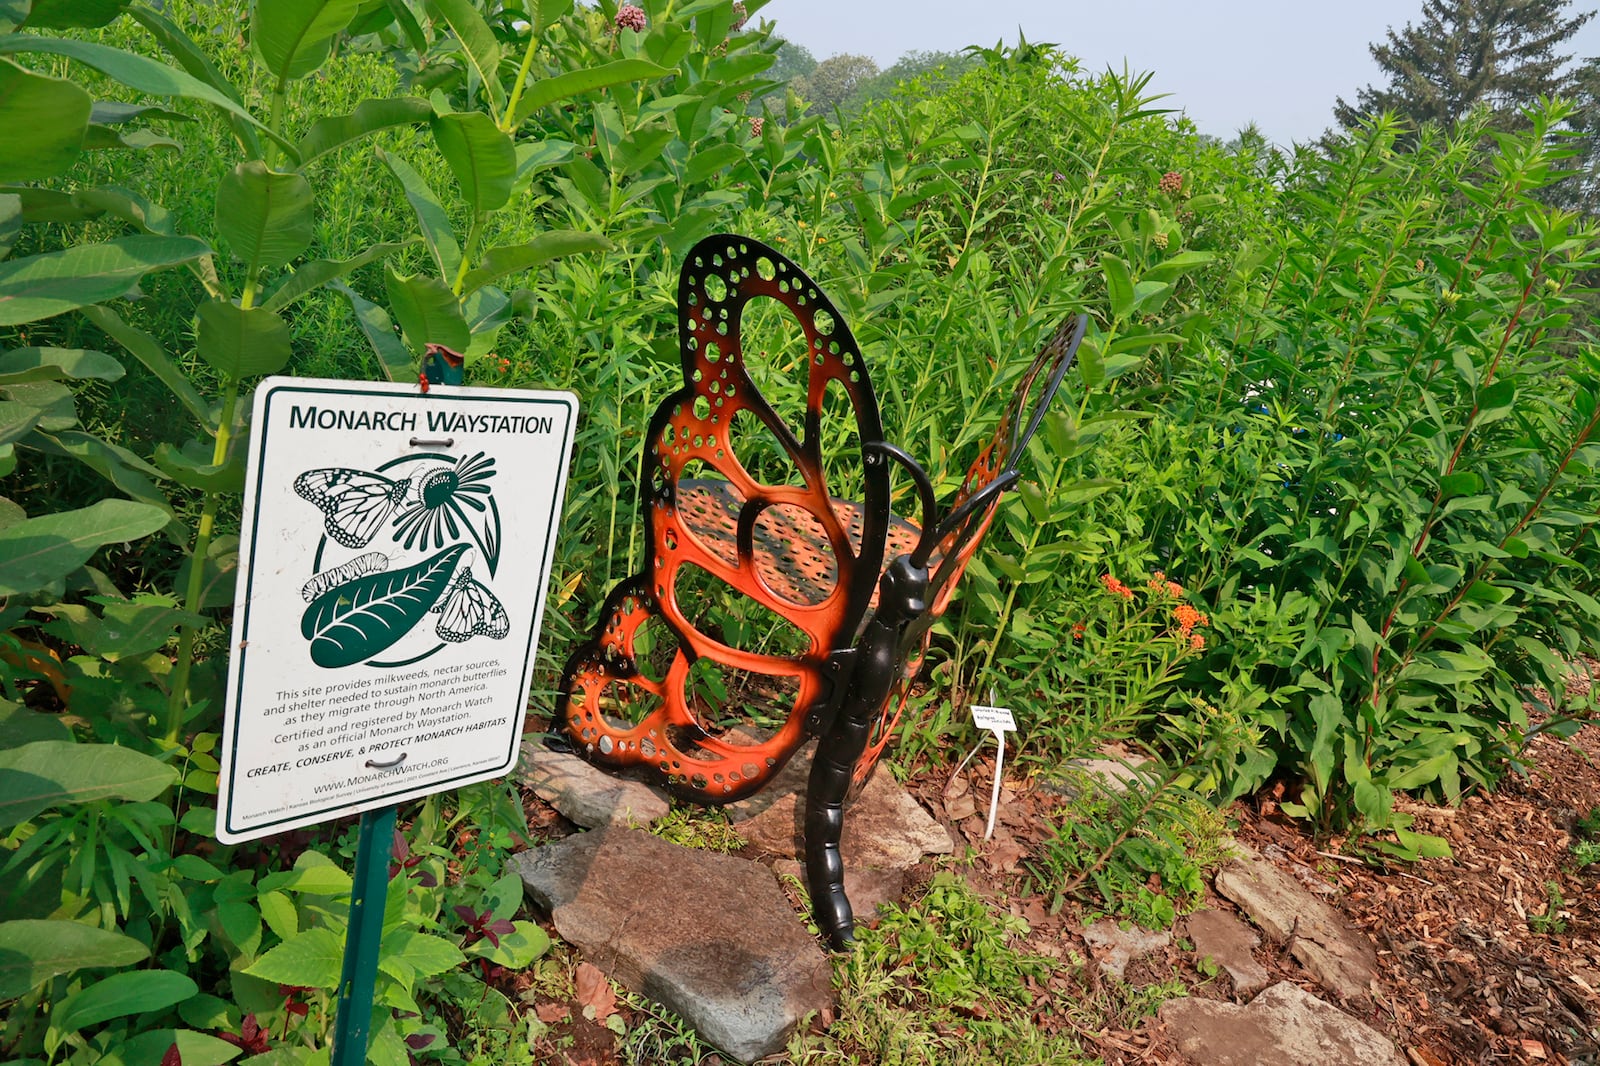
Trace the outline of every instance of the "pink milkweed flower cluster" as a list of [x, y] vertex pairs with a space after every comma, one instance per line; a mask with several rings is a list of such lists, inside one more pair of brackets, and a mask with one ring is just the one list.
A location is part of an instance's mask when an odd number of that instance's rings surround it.
[[615, 17], [615, 25], [618, 30], [631, 29], [637, 32], [642, 32], [646, 26], [646, 12], [640, 7], [633, 4], [624, 4], [619, 9]]

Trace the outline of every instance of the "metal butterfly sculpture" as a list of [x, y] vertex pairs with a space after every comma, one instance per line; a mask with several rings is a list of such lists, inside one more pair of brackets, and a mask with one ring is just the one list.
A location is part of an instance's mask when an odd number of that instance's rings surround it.
[[[683, 798], [712, 805], [732, 802], [762, 789], [810, 736], [820, 738], [805, 797], [806, 871], [817, 922], [835, 948], [847, 946], [854, 928], [839, 849], [845, 804], [871, 773], [900, 716], [929, 635], [1006, 490], [1018, 480], [1017, 463], [1068, 369], [1087, 325], [1084, 315], [1063, 323], [1026, 372], [988, 443], [952, 499], [940, 506], [928, 476], [906, 452], [884, 440], [878, 403], [858, 346], [834, 305], [797, 265], [760, 241], [723, 234], [701, 241], [688, 254], [678, 281], [679, 335], [685, 385], [659, 405], [648, 427], [641, 472], [640, 501], [648, 532], [642, 571], [611, 591], [592, 636], [566, 664], [553, 726], [585, 758], [608, 769], [643, 771]], [[809, 349], [804, 432], [798, 436], [760, 393], [748, 372], [740, 335], [746, 309], [758, 297], [777, 301], [797, 321]], [[702, 659], [767, 680], [790, 696], [785, 721], [768, 739], [713, 734], [698, 711], [691, 670]], [[703, 629], [692, 601], [704, 581], [698, 570], [752, 599], [801, 630], [808, 648], [792, 656], [731, 646], [724, 633]], [[823, 399], [830, 386], [843, 388], [853, 412], [862, 490], [859, 501], [832, 498], [823, 463]], [[762, 482], [736, 455], [734, 420], [745, 411], [772, 435], [798, 476], [785, 485]], [[891, 472], [897, 464], [915, 487], [922, 521], [910, 522], [891, 513]], [[670, 665], [647, 672], [645, 625], [662, 622], [675, 640]], [[716, 476], [685, 477], [691, 464]], [[1032, 413], [1022, 410], [1038, 385]]]

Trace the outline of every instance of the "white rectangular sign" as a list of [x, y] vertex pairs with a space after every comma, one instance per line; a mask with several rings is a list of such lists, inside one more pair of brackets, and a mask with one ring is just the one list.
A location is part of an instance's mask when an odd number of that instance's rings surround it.
[[571, 393], [435, 386], [423, 394], [417, 386], [276, 377], [263, 381], [255, 394], [219, 788], [218, 838], [230, 844], [501, 776], [515, 766], [576, 422], [577, 398]]
[[974, 723], [978, 728], [996, 731], [1016, 731], [1017, 728], [1011, 711], [1005, 708], [972, 704], [971, 708]]

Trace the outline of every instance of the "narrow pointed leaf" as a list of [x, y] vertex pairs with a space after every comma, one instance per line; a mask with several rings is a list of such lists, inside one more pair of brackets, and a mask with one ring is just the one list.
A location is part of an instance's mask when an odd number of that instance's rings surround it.
[[454, 277], [459, 269], [461, 253], [447, 215], [435, 192], [417, 172], [401, 158], [392, 155], [380, 148], [377, 152], [378, 157], [398, 179], [415, 214], [424, 240], [433, 256], [441, 277]]
[[51, 1027], [60, 1032], [73, 1032], [111, 1019], [163, 1009], [181, 1002], [198, 993], [198, 986], [189, 976], [168, 970], [156, 970], [115, 974], [97, 981], [55, 1005], [50, 1016]]
[[134, 938], [118, 932], [99, 929], [80, 922], [60, 920], [16, 920], [0, 922], [0, 1000], [15, 999], [55, 976], [87, 968], [129, 966], [147, 958], [150, 950]]
[[557, 257], [594, 251], [602, 251], [614, 247], [609, 240], [597, 234], [574, 230], [547, 231], [531, 241], [520, 245], [496, 247], [485, 254], [480, 267], [469, 272], [464, 280], [463, 291], [470, 292], [507, 275], [533, 268]]
[[329, 287], [345, 296], [350, 303], [358, 324], [378, 358], [381, 369], [388, 380], [414, 382], [416, 375], [416, 358], [396, 334], [392, 320], [383, 308], [367, 300], [344, 284], [336, 282]]
[[504, 90], [499, 80], [500, 48], [493, 32], [471, 0], [432, 0], [462, 44], [470, 62], [478, 74], [491, 102], [493, 114], [497, 116], [503, 113], [506, 103]]
[[100, 306], [93, 306], [82, 309], [83, 316], [120, 343], [162, 382], [204, 427], [214, 427], [215, 419], [207, 402], [198, 393], [172, 358], [151, 335], [128, 324], [111, 309]]
[[317, 260], [303, 264], [260, 306], [264, 310], [275, 312], [281, 310], [320, 286], [344, 276], [377, 259], [386, 257], [415, 243], [416, 238], [405, 241], [373, 245], [356, 256], [343, 260]]
[[80, 744], [69, 741], [42, 741], [0, 751], [0, 827], [8, 827], [27, 820], [49, 807], [88, 803], [106, 799], [117, 799], [139, 802], [155, 799], [179, 778], [176, 769], [132, 749], [106, 744]]
[[115, 48], [74, 39], [15, 34], [0, 37], [0, 54], [10, 54], [39, 52], [64, 56], [94, 68], [132, 89], [158, 96], [174, 96], [199, 100], [213, 105], [243, 120], [256, 130], [271, 137], [293, 154], [295, 145], [281, 137], [273, 134], [238, 102], [222, 92], [188, 74], [151, 59]]
[[586, 93], [633, 81], [650, 80], [667, 76], [674, 71], [642, 59], [622, 59], [590, 68], [574, 71], [539, 80], [528, 86], [519, 100], [514, 120], [519, 125], [537, 110], [550, 104]]
[[307, 132], [298, 145], [302, 167], [324, 155], [378, 131], [396, 126], [428, 122], [434, 111], [427, 100], [416, 97], [395, 97], [363, 101], [351, 114], [319, 119]]

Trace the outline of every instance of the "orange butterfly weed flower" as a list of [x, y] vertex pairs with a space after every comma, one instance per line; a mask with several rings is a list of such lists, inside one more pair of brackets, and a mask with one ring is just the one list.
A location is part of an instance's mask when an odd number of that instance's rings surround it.
[[1189, 639], [1195, 626], [1209, 626], [1209, 619], [1205, 614], [1188, 604], [1180, 604], [1174, 610], [1174, 617], [1178, 623], [1180, 639]]
[[1071, 633], [1071, 638], [1076, 641], [1082, 639], [1086, 631], [1086, 627], [1085, 623], [1080, 622], [1073, 625]]
[[1133, 600], [1133, 591], [1109, 573], [1102, 576], [1100, 580], [1108, 593], [1118, 596], [1126, 600]]
[[1181, 585], [1176, 582], [1167, 579], [1165, 572], [1157, 569], [1147, 583], [1148, 588], [1152, 591], [1173, 598], [1181, 598], [1184, 594], [1184, 590]]
[[1203, 635], [1199, 633], [1192, 633], [1189, 638], [1190, 642], [1190, 648], [1196, 651], [1203, 650], [1205, 646], [1205, 639]]

